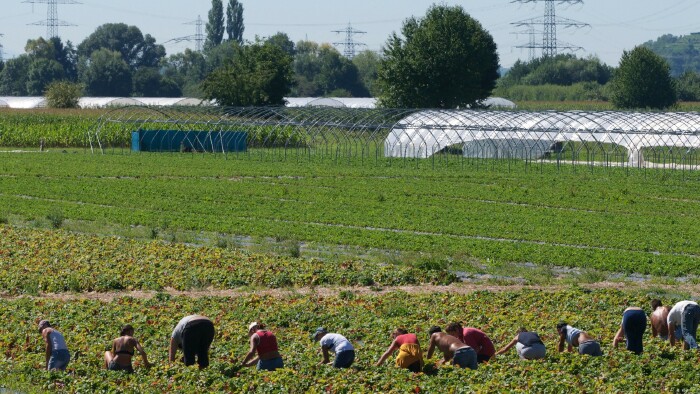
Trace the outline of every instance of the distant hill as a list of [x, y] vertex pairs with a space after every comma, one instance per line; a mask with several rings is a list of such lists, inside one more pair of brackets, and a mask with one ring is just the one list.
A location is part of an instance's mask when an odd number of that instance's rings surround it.
[[684, 71], [693, 71], [700, 72], [700, 32], [695, 32], [688, 35], [680, 36], [674, 36], [670, 34], [664, 35], [658, 38], [654, 41], [649, 41], [643, 44], [654, 52], [667, 60], [671, 68], [671, 72], [674, 77], [681, 75]]

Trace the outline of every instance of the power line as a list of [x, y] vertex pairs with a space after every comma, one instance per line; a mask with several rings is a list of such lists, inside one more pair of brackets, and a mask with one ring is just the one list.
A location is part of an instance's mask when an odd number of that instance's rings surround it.
[[77, 26], [75, 25], [58, 19], [58, 4], [81, 4], [74, 0], [26, 0], [22, 2], [34, 4], [38, 3], [47, 4], [47, 17], [45, 21], [40, 21], [29, 24], [32, 25], [41, 25], [47, 27], [47, 39], [58, 37], [58, 26]]
[[533, 25], [529, 25], [526, 30], [512, 33], [517, 35], [522, 34], [528, 34], [529, 40], [527, 44], [516, 45], [516, 48], [523, 48], [528, 49], [529, 56], [528, 57], [528, 61], [533, 61], [535, 58], [535, 49], [538, 48], [536, 41], [536, 31]]
[[582, 47], [576, 46], [563, 42], [557, 40], [557, 26], [572, 27], [580, 28], [585, 27], [590, 27], [590, 24], [556, 16], [556, 10], [555, 3], [564, 4], [582, 4], [584, 0], [512, 0], [511, 3], [528, 3], [545, 2], [545, 12], [543, 18], [533, 18], [511, 23], [516, 26], [528, 26], [543, 25], [542, 41], [542, 45], [534, 44], [520, 47], [535, 48], [542, 48], [542, 57], [555, 57], [560, 49], [575, 50], [583, 49]]
[[344, 48], [343, 55], [349, 59], [351, 59], [355, 56], [356, 48], [360, 46], [367, 46], [363, 43], [355, 42], [353, 36], [360, 34], [364, 34], [367, 32], [357, 30], [353, 28], [349, 22], [347, 26], [344, 30], [334, 30], [331, 32], [340, 33], [345, 33], [345, 40], [342, 42], [335, 42], [332, 44], [338, 46], [343, 44]]
[[204, 22], [199, 14], [197, 20], [185, 23], [183, 24], [190, 25], [195, 25], [195, 33], [196, 34], [182, 37], [174, 38], [163, 43], [173, 42], [178, 43], [184, 41], [195, 41], [195, 50], [200, 53], [203, 49], [203, 46], [205, 39], [203, 32], [203, 26]]

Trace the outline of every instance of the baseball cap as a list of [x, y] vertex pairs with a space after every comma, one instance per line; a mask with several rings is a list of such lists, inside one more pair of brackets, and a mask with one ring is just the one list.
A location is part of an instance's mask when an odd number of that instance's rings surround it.
[[323, 327], [318, 327], [315, 331], [315, 332], [311, 334], [311, 341], [313, 342], [318, 334], [322, 333], [326, 333], [328, 331]]
[[256, 322], [251, 322], [248, 327], [248, 331], [252, 330], [254, 327], [258, 326], [258, 323]]

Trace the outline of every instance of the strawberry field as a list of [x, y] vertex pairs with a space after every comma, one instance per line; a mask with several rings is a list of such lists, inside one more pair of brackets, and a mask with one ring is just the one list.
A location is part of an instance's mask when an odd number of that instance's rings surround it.
[[[573, 288], [552, 292], [523, 290], [515, 292], [477, 292], [464, 295], [444, 294], [411, 294], [399, 291], [378, 295], [357, 295], [347, 291], [336, 296], [300, 295], [261, 296], [253, 294], [234, 298], [207, 297], [203, 298], [172, 297], [161, 293], [147, 300], [124, 297], [111, 301], [80, 300], [68, 301], [40, 298], [5, 299], [0, 306], [4, 327], [0, 340], [3, 358], [0, 364], [0, 385], [24, 391], [107, 392], [197, 392], [201, 391], [258, 392], [532, 392], [695, 392], [700, 360], [696, 352], [684, 352], [648, 335], [645, 339], [645, 351], [640, 357], [610, 346], [625, 305], [648, 306], [649, 295], [612, 291], [589, 291]], [[425, 348], [427, 341], [426, 330], [433, 324], [443, 325], [456, 320], [479, 327], [491, 335], [497, 347], [507, 344], [520, 324], [539, 331], [547, 347], [548, 356], [542, 361], [520, 361], [512, 350], [474, 371], [435, 366], [434, 360], [427, 362], [424, 373], [416, 375], [396, 368], [390, 363], [378, 368], [373, 365], [390, 342], [389, 333], [395, 326], [404, 326], [417, 333]], [[209, 315], [215, 323], [217, 334], [212, 350], [212, 365], [205, 371], [167, 363], [167, 343], [170, 332], [181, 316], [193, 312]], [[286, 368], [272, 373], [239, 368], [238, 364], [247, 349], [246, 323], [260, 319], [266, 322], [277, 335]], [[102, 356], [121, 325], [131, 323], [155, 367], [147, 371], [136, 362], [136, 373], [129, 376], [102, 370]], [[358, 357], [354, 368], [342, 372], [317, 364], [321, 357], [316, 344], [309, 342], [309, 332], [321, 325], [344, 334], [356, 345]], [[75, 357], [65, 374], [42, 371], [43, 347], [34, 322], [38, 317], [49, 317], [64, 334]], [[557, 337], [554, 326], [562, 318], [601, 339], [604, 357], [593, 358], [572, 353], [556, 354]]]
[[[647, 335], [642, 356], [610, 348], [624, 309], [631, 304], [648, 309], [650, 298], [660, 297], [665, 304], [695, 296], [700, 253], [697, 225], [700, 208], [698, 174], [592, 168], [579, 169], [537, 165], [513, 174], [502, 162], [478, 167], [455, 161], [435, 168], [428, 162], [387, 162], [383, 165], [272, 162], [189, 154], [93, 154], [68, 150], [64, 153], [0, 153], [0, 320], [0, 391], [37, 392], [592, 392], [699, 392], [696, 386], [700, 357]], [[425, 351], [428, 327], [458, 321], [487, 331], [499, 349], [510, 341], [520, 326], [540, 332], [549, 352], [543, 361], [523, 362], [511, 351], [475, 371], [438, 367], [430, 360], [422, 374], [412, 374], [391, 365], [373, 366], [390, 342], [389, 333], [399, 325], [417, 333]], [[203, 371], [166, 362], [169, 333], [182, 316], [197, 312], [211, 317], [217, 329], [210, 368]], [[277, 335], [286, 368], [269, 374], [237, 367], [247, 350], [246, 326], [252, 320], [266, 322]], [[123, 324], [131, 323], [155, 367], [145, 370], [136, 359], [136, 374], [126, 375], [102, 370], [102, 355]], [[345, 335], [357, 346], [356, 366], [344, 372], [317, 365], [322, 356], [308, 334], [320, 325]], [[35, 323], [41, 318], [50, 319], [65, 336], [73, 358], [66, 373], [43, 372], [44, 349]], [[604, 358], [556, 353], [555, 324], [563, 319], [602, 340]], [[512, 285], [504, 290], [487, 291], [494, 278], [464, 287], [456, 273], [475, 275], [487, 271], [522, 279], [525, 270], [538, 289]], [[590, 282], [620, 275], [618, 290], [588, 289], [578, 275], [557, 283], [549, 268], [588, 273]], [[252, 241], [297, 246], [280, 254], [250, 249]], [[313, 248], [326, 250], [329, 258], [319, 259], [310, 255]], [[643, 285], [625, 286], [642, 273]]]

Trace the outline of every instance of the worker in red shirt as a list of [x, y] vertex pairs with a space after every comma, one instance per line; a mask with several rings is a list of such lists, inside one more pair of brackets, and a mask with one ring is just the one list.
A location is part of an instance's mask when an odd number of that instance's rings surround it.
[[471, 347], [477, 352], [477, 362], [482, 363], [488, 361], [494, 356], [496, 352], [493, 343], [487, 335], [482, 331], [476, 328], [470, 327], [463, 328], [460, 323], [451, 323], [446, 328], [446, 333], [459, 338], [462, 342]]

